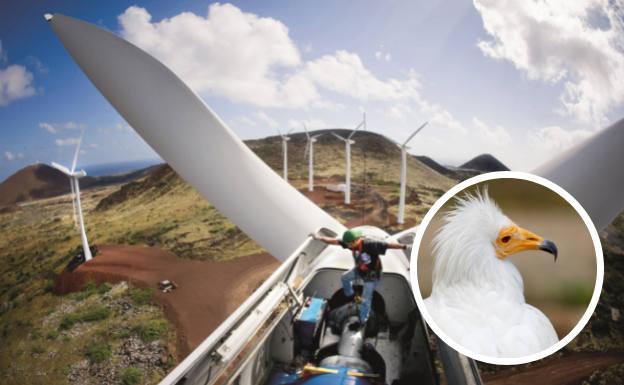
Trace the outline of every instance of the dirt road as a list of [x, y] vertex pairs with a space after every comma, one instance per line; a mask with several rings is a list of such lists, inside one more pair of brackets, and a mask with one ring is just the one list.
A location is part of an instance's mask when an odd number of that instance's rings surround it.
[[[162, 305], [169, 320], [174, 323], [177, 330], [177, 356], [181, 360], [198, 345], [276, 269], [280, 263], [267, 253], [247, 256], [224, 262], [196, 261], [179, 258], [168, 252], [158, 248], [137, 246], [101, 246], [99, 255], [88, 263], [82, 265], [72, 273], [64, 273], [57, 281], [56, 292], [61, 294], [77, 290], [88, 280], [99, 282], [116, 282], [127, 279], [137, 285], [156, 289], [155, 300]], [[173, 280], [179, 285], [178, 289], [168, 293], [163, 293], [157, 290], [158, 282], [166, 279]]]

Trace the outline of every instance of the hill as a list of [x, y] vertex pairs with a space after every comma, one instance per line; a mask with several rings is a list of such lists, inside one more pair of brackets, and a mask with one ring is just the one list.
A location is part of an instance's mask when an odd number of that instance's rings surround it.
[[[68, 178], [61, 172], [50, 166], [41, 163], [28, 166], [16, 172], [0, 184], [0, 207], [12, 205], [18, 203], [62, 195], [70, 192], [70, 188]], [[100, 187], [115, 184], [124, 183], [145, 176], [158, 166], [152, 166], [143, 169], [117, 175], [108, 176], [92, 177], [88, 176], [81, 179], [80, 184], [81, 190], [96, 187]]]
[[481, 154], [460, 166], [460, 168], [464, 169], [475, 170], [484, 172], [505, 171], [509, 171], [510, 169], [492, 155], [490, 154]]
[[14, 203], [30, 200], [39, 199], [51, 196], [67, 193], [70, 189], [67, 177], [59, 171], [53, 168], [43, 164], [35, 164], [24, 168], [12, 175], [0, 184], [0, 206], [10, 205]]

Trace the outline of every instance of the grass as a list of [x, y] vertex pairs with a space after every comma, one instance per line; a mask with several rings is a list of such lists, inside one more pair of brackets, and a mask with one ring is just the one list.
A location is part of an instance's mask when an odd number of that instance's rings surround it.
[[72, 328], [75, 324], [83, 322], [93, 322], [103, 320], [107, 318], [111, 315], [111, 311], [108, 307], [104, 306], [94, 306], [88, 308], [81, 312], [74, 312], [65, 314], [62, 319], [59, 325], [59, 330], [68, 330]]
[[91, 363], [101, 363], [109, 359], [112, 353], [110, 344], [104, 341], [98, 341], [89, 345], [85, 351], [85, 355]]
[[135, 326], [133, 331], [146, 343], [152, 342], [161, 338], [162, 335], [168, 331], [168, 325], [165, 319], [155, 319], [142, 322]]
[[121, 377], [121, 381], [122, 385], [137, 385], [141, 383], [143, 379], [143, 375], [141, 370], [135, 367], [129, 367], [123, 371]]
[[138, 288], [134, 288], [130, 290], [130, 295], [135, 304], [140, 305], [144, 305], [148, 304], [152, 301], [153, 293], [153, 289], [149, 288], [144, 289]]

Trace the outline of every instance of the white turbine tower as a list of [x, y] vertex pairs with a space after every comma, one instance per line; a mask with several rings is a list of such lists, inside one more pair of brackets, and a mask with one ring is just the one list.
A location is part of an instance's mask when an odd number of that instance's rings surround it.
[[79, 184], [78, 179], [86, 176], [86, 172], [83, 170], [77, 172], [75, 171], [81, 144], [82, 138], [84, 131], [82, 131], [77, 145], [72, 164], [71, 170], [57, 163], [53, 162], [51, 164], [54, 168], [62, 172], [69, 177], [72, 194], [72, 200], [74, 211], [74, 220], [77, 218], [83, 249], [85, 260], [86, 261], [92, 260], [92, 256], [87, 239], [81, 205]]
[[407, 146], [408, 142], [428, 124], [428, 122], [426, 122], [417, 129], [401, 144], [395, 142], [401, 150], [401, 160], [400, 183], [400, 194], [398, 216], [397, 222], [400, 224], [404, 224], [405, 198], [406, 193], [406, 189], [407, 157], [407, 150], [409, 147]]
[[291, 133], [292, 129], [285, 135], [283, 135], [279, 129], [278, 127], [278, 133], [282, 140], [283, 163], [283, 179], [288, 182], [288, 158], [287, 154], [288, 148], [288, 141], [291, 139], [287, 135]]
[[345, 142], [345, 204], [350, 205], [351, 175], [351, 144], [356, 143], [351, 139], [360, 127], [366, 127], [366, 117], [364, 112], [363, 121], [345, 138], [333, 132], [331, 133], [339, 139]]
[[308, 191], [314, 191], [314, 143], [317, 142], [317, 138], [324, 134], [319, 134], [311, 136], [307, 130], [307, 129], [304, 123], [304, 129], [307, 139], [305, 151], [304, 155], [304, 159], [308, 158], [308, 164], [309, 168], [308, 173]]

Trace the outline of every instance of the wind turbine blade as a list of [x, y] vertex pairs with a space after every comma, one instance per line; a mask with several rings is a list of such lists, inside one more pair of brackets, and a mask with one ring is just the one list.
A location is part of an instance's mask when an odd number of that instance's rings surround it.
[[426, 122], [423, 124], [409, 136], [401, 146], [403, 146], [407, 145], [408, 142], [418, 133], [429, 123], [427, 122]]
[[308, 141], [307, 140], [304, 152], [304, 160], [307, 159], [310, 145], [311, 145], [311, 141], [309, 138]]
[[306, 126], [304, 123], [302, 123], [304, 130], [305, 133], [307, 138], [310, 139], [310, 136]]
[[337, 233], [344, 231], [344, 226], [288, 184], [249, 149], [199, 97], [168, 68], [151, 56], [133, 45], [109, 32], [88, 23], [56, 13], [49, 22], [53, 30], [70, 54], [98, 89], [124, 118], [155, 151], [185, 180], [243, 231], [278, 259], [284, 260], [304, 241], [310, 232], [325, 227]]
[[315, 139], [324, 135], [326, 134], [318, 134], [313, 136], [310, 138]]
[[74, 173], [77, 163], [79, 153], [82, 139], [84, 134], [84, 129], [81, 129], [81, 133], [78, 141], [73, 159], [71, 170], [71, 173]]
[[331, 132], [331, 134], [343, 141], [344, 141], [348, 140], [339, 135], [333, 132]]
[[71, 173], [69, 169], [67, 168], [66, 167], [54, 162], [51, 162], [51, 167], [55, 168], [56, 169], [69, 176], [71, 175]]
[[622, 166], [624, 162], [624, 118], [609, 127], [535, 170], [534, 173], [544, 177], [556, 183], [565, 189], [576, 198], [589, 214], [598, 230], [604, 229], [624, 208], [624, 170]]

